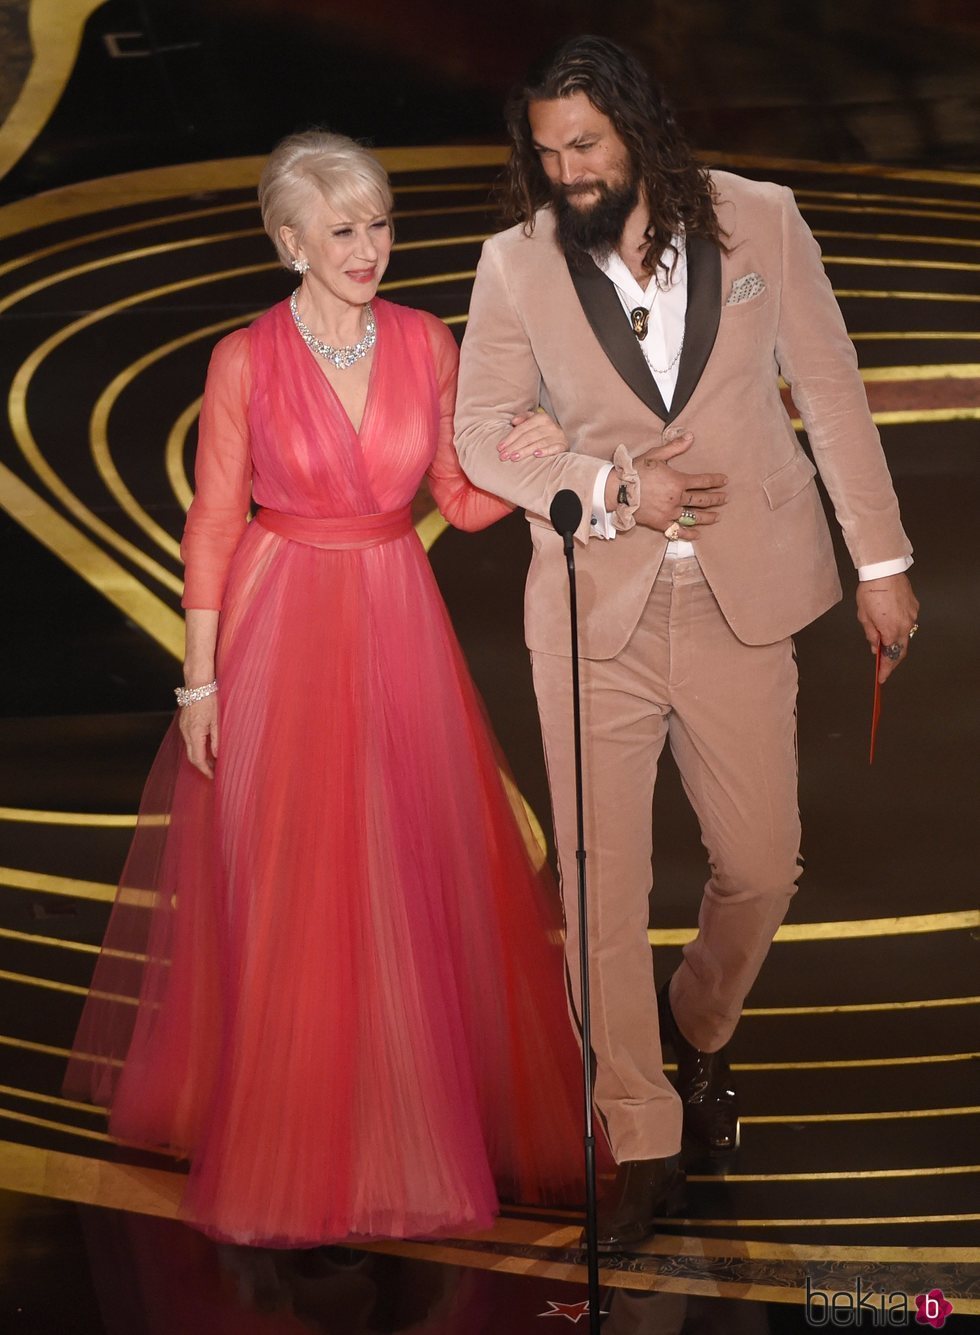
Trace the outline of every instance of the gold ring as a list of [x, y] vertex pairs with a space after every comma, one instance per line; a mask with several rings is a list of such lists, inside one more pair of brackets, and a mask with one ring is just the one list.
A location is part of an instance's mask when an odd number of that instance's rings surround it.
[[674, 521], [664, 530], [664, 534], [668, 541], [675, 541], [680, 537], [681, 529], [678, 522]]
[[919, 629], [918, 623], [916, 621], [910, 628], [908, 633], [909, 635], [909, 640], [911, 640]]

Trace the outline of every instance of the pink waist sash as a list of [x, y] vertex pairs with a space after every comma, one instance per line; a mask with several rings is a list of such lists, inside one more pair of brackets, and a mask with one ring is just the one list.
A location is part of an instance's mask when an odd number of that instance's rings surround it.
[[358, 549], [378, 546], [403, 536], [413, 529], [410, 505], [396, 512], [344, 517], [310, 517], [296, 516], [261, 508], [257, 512], [253, 522], [282, 537], [311, 546], [327, 549]]

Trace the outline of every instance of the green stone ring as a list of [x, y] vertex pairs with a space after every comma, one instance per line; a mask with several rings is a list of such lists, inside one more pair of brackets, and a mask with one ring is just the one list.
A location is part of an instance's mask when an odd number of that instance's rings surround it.
[[694, 527], [697, 523], [697, 516], [691, 510], [683, 510], [677, 521], [682, 527]]

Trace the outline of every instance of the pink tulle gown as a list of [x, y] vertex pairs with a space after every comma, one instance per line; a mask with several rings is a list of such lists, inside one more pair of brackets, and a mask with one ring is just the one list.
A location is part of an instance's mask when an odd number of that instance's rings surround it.
[[[170, 1150], [192, 1161], [182, 1214], [213, 1236], [240, 1242], [299, 1247], [352, 1237], [424, 1235], [489, 1225], [501, 1194], [523, 1201], [580, 1197], [580, 1062], [566, 1013], [557, 900], [530, 862], [525, 835], [502, 782], [492, 739], [410, 515], [409, 505], [424, 474], [443, 513], [460, 528], [484, 528], [509, 508], [473, 488], [459, 470], [450, 436], [457, 356], [451, 333], [434, 317], [377, 300], [377, 341], [364, 420], [357, 434], [283, 303], [218, 343], [202, 407], [196, 495], [185, 533], [186, 607], [219, 607], [220, 752], [213, 784], [187, 763], [174, 725], [148, 778], [139, 825], [77, 1036], [66, 1087], [111, 1106], [111, 1131], [122, 1140]], [[250, 495], [262, 509], [246, 523]]]

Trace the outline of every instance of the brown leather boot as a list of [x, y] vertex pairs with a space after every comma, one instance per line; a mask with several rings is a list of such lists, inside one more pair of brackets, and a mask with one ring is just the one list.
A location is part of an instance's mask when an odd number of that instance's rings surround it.
[[714, 1053], [705, 1053], [694, 1047], [681, 1033], [673, 1014], [669, 996], [669, 984], [664, 984], [658, 995], [661, 1042], [673, 1050], [677, 1063], [675, 1086], [683, 1104], [683, 1121], [684, 1133], [698, 1142], [713, 1156], [722, 1156], [735, 1151], [739, 1142], [739, 1126], [737, 1096], [733, 1086], [727, 1055], [724, 1048]]
[[[642, 1241], [655, 1232], [655, 1218], [675, 1213], [683, 1208], [685, 1178], [679, 1167], [679, 1154], [668, 1158], [627, 1161], [618, 1165], [615, 1180], [597, 1206], [598, 1250], [604, 1253], [614, 1253]], [[580, 1245], [587, 1245], [584, 1231]]]

